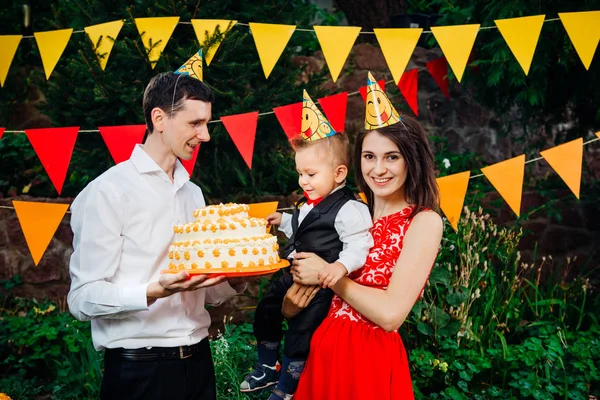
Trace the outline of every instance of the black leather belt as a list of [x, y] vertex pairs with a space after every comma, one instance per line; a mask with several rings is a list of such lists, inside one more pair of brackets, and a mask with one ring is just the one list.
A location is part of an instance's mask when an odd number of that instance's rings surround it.
[[105, 357], [115, 357], [125, 361], [147, 361], [170, 360], [184, 359], [189, 358], [196, 354], [203, 352], [210, 351], [207, 337], [203, 340], [196, 344], [188, 346], [168, 347], [158, 347], [131, 349], [117, 348], [106, 349], [105, 353]]

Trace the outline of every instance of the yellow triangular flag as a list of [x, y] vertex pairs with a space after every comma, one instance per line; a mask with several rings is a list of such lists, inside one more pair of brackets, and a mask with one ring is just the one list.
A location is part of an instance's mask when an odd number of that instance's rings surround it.
[[442, 177], [436, 179], [439, 188], [440, 198], [440, 207], [444, 213], [452, 227], [457, 231], [461, 213], [463, 208], [464, 201], [466, 194], [470, 176], [470, 171], [464, 172]]
[[361, 27], [343, 26], [314, 26], [315, 33], [320, 44], [325, 59], [331, 74], [333, 82], [337, 82], [336, 81], [360, 32]]
[[466, 66], [477, 35], [480, 25], [478, 24], [473, 24], [469, 25], [462, 25], [439, 27], [432, 27], [431, 29], [440, 47], [459, 82], [460, 82]]
[[145, 48], [148, 53], [148, 59], [151, 65], [151, 68], [154, 69], [173, 32], [179, 21], [179, 17], [151, 17], [147, 18], [135, 18], [135, 22]]
[[506, 19], [494, 20], [500, 32], [525, 73], [527, 76], [539, 38], [544, 21], [545, 15], [534, 16]]
[[585, 12], [559, 13], [560, 18], [574, 47], [586, 69], [590, 69], [589, 68], [600, 39], [600, 11], [589, 11]]
[[12, 201], [14, 207], [28, 246], [36, 266], [37, 266], [52, 238], [57, 229], [69, 206], [68, 204], [62, 204], [35, 202]]
[[33, 32], [39, 49], [47, 81], [64, 51], [71, 36], [73, 29], [66, 29], [42, 32]]
[[583, 139], [580, 138], [541, 152], [540, 153], [543, 157], [563, 180], [579, 200], [582, 169], [583, 147]]
[[481, 169], [482, 172], [508, 204], [518, 217], [520, 215], [521, 202], [524, 173], [525, 155], [521, 155], [513, 158]]
[[278, 201], [272, 202], [266, 202], [249, 204], [250, 209], [249, 214], [250, 217], [259, 218], [265, 218], [269, 215], [277, 211]]
[[[204, 48], [206, 46], [207, 38], [210, 39], [214, 36], [217, 29], [218, 28], [223, 38], [231, 27], [232, 27], [238, 22], [234, 20], [198, 19], [192, 19], [191, 22], [200, 46]], [[222, 39], [215, 42], [209, 47], [204, 50], [204, 59], [207, 66], [210, 64], [222, 41]]]
[[19, 44], [22, 37], [21, 35], [4, 35], [0, 37], [0, 87], [3, 87], [6, 78], [11, 64], [14, 57]]
[[249, 24], [263, 70], [266, 78], [268, 78], [278, 60], [295, 30], [296, 26], [290, 25], [254, 23], [250, 22]]
[[383, 54], [396, 84], [398, 84], [414, 50], [423, 30], [422, 28], [400, 28], [396, 29], [374, 29], [374, 32], [380, 45]]
[[92, 44], [92, 46], [97, 57], [102, 70], [105, 70], [106, 65], [116, 39], [124, 23], [122, 19], [116, 21], [85, 27], [84, 30], [87, 34]]

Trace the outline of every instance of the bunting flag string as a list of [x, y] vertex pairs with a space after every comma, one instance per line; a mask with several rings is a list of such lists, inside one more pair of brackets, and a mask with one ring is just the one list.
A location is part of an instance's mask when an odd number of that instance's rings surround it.
[[[154, 69], [177, 24], [192, 25], [198, 41], [204, 48], [208, 67], [227, 33], [235, 26], [249, 27], [255, 42], [260, 61], [266, 78], [268, 78], [293, 33], [298, 31], [315, 33], [320, 44], [333, 81], [337, 79], [359, 34], [375, 35], [396, 85], [398, 84], [421, 34], [433, 34], [438, 42], [458, 81], [461, 80], [478, 32], [482, 30], [498, 29], [527, 75], [537, 45], [543, 24], [560, 20], [586, 70], [590, 66], [600, 38], [600, 11], [581, 12], [559, 13], [559, 18], [544, 19], [543, 15], [495, 20], [495, 26], [482, 27], [478, 24], [433, 27], [428, 31], [417, 28], [378, 28], [371, 32], [360, 32], [362, 28], [347, 26], [315, 26], [311, 29], [303, 29], [292, 25], [244, 23], [233, 20], [194, 19], [180, 22], [179, 17], [163, 17], [135, 18], [131, 23], [120, 20], [86, 27], [82, 30], [65, 29], [43, 32], [35, 32], [33, 36], [10, 35], [0, 35], [0, 88], [4, 85], [10, 67], [21, 39], [35, 38], [38, 44], [47, 80], [62, 55], [72, 34], [87, 33], [101, 68], [105, 69], [115, 40], [124, 23], [135, 24], [141, 37], [150, 65]], [[218, 30], [221, 36], [213, 38]]]
[[[541, 152], [542, 156], [526, 161], [524, 155], [519, 156], [481, 169], [483, 173], [478, 175], [472, 175], [467, 171], [437, 178], [440, 194], [440, 206], [452, 228], [457, 229], [470, 179], [486, 176], [507, 202], [516, 214], [519, 215], [523, 180], [524, 165], [530, 163], [545, 159], [578, 197], [583, 147], [594, 142], [600, 141], [600, 132], [596, 132], [597, 138], [585, 142], [580, 138]], [[0, 205], [1, 209], [14, 209], [16, 213], [35, 265], [37, 265], [45, 252], [60, 222], [68, 211], [69, 204], [44, 203], [14, 200], [12, 207]], [[278, 202], [249, 203], [251, 216], [264, 218], [275, 211], [290, 211], [294, 207], [277, 208]], [[238, 126], [256, 120], [256, 113], [249, 113], [240, 120], [234, 116], [233, 125], [228, 121], [225, 125], [236, 135], [240, 134], [241, 140], [248, 140], [248, 135]], [[366, 202], [365, 194], [359, 193], [360, 198]], [[511, 187], [517, 176], [515, 187]]]

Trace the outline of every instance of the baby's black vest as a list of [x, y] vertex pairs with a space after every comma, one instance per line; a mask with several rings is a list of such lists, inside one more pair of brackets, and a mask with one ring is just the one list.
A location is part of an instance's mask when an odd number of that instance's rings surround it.
[[346, 186], [329, 195], [313, 208], [306, 216], [300, 225], [298, 224], [299, 214], [299, 206], [307, 200], [303, 197], [296, 205], [292, 220], [293, 234], [282, 253], [282, 258], [285, 259], [295, 250], [297, 252], [313, 252], [329, 263], [333, 263], [339, 258], [339, 254], [343, 248], [343, 243], [340, 239], [334, 225], [337, 214], [344, 204], [351, 200], [355, 200], [354, 194]]

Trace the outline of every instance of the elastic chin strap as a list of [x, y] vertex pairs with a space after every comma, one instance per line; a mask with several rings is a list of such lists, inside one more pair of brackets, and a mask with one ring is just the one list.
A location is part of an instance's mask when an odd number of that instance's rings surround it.
[[176, 93], [177, 83], [178, 85], [178, 80], [181, 78], [182, 74], [178, 74], [178, 77], [174, 86], [173, 94], [172, 98], [172, 102], [170, 114], [170, 118], [173, 118], [174, 108], [174, 101]]

